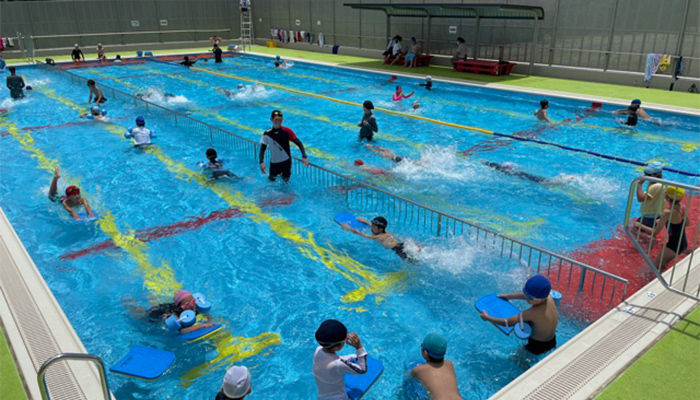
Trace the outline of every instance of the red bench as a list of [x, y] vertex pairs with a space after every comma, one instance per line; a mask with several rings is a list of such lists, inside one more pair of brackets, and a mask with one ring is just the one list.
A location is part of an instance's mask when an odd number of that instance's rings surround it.
[[[425, 66], [429, 66], [433, 57], [432, 55], [417, 55], [416, 58], [416, 66], [418, 67]], [[398, 61], [394, 65], [405, 65], [405, 54], [401, 54]], [[387, 57], [384, 62], [385, 64], [389, 64], [395, 59], [392, 57]]]
[[469, 72], [478, 74], [483, 72], [488, 73], [493, 76], [510, 75], [512, 68], [517, 64], [509, 62], [500, 62], [480, 60], [473, 59], [471, 60], [452, 60], [453, 67], [456, 71], [463, 72]]

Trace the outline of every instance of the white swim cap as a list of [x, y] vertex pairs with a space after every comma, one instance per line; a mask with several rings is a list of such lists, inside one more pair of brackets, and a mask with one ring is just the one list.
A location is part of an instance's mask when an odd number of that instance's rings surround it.
[[425, 80], [430, 81], [432, 80], [432, 78], [429, 74], [428, 76], [426, 76]]

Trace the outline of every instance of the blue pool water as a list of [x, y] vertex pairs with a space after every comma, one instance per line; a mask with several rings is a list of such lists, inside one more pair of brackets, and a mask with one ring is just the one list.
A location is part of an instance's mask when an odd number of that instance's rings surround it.
[[[466, 399], [485, 399], [523, 372], [525, 367], [511, 360], [519, 343], [480, 321], [472, 304], [486, 293], [518, 291], [528, 272], [515, 261], [504, 260], [461, 237], [438, 238], [391, 221], [389, 228], [403, 239], [423, 244], [418, 265], [402, 263], [392, 252], [340, 229], [331, 218], [346, 209], [343, 195], [294, 176], [290, 185], [267, 182], [252, 157], [221, 145], [218, 150], [241, 180], [211, 183], [202, 178], [197, 166], [210, 142], [191, 127], [173, 124], [151, 109], [147, 125], [158, 130], [157, 146], [148, 151], [134, 150], [122, 135], [143, 108], [110, 98], [108, 122], [81, 121], [77, 116], [86, 107], [87, 89], [60, 76], [27, 67], [20, 72], [36, 89], [27, 100], [1, 103], [9, 111], [0, 116], [0, 203], [87, 349], [112, 365], [137, 344], [175, 351], [177, 363], [167, 375], [152, 383], [110, 376], [117, 399], [175, 398], [212, 399], [227, 367], [237, 362], [251, 368], [256, 398], [297, 399], [314, 398], [315, 388], [311, 371], [315, 327], [326, 318], [338, 318], [361, 337], [370, 354], [383, 361], [387, 371], [366, 399], [399, 399], [404, 364], [419, 356], [419, 343], [429, 331], [442, 331], [449, 340], [448, 356], [455, 364], [461, 391]], [[271, 107], [281, 108], [289, 125], [310, 149], [310, 161], [366, 180], [416, 200], [558, 251], [570, 251], [608, 234], [621, 218], [628, 183], [637, 173], [634, 167], [520, 142], [465, 158], [454, 154], [495, 138], [401, 116], [377, 113], [380, 129], [378, 144], [423, 163], [392, 165], [355, 144], [361, 109], [232, 78], [232, 74], [310, 92], [332, 92], [327, 96], [355, 102], [370, 98], [379, 106], [389, 107], [390, 86], [379, 86], [386, 76], [300, 64], [285, 72], [259, 68], [265, 62], [255, 57], [237, 57], [220, 66], [202, 65], [207, 70], [220, 69], [227, 77], [154, 62], [138, 65], [72, 71], [131, 93], [153, 92], [152, 100], [253, 139], [268, 127]], [[697, 118], [659, 114], [673, 124], [662, 132], [642, 124], [637, 133], [618, 132], [611, 117], [597, 117], [585, 122], [596, 128], [572, 125], [541, 133], [546, 139], [642, 160], [660, 158], [680, 169], [697, 171], [698, 151], [673, 142], [656, 142], [643, 134], [696, 143]], [[429, 95], [419, 92], [423, 116], [508, 133], [537, 128], [529, 116], [539, 99], [529, 95], [439, 85]], [[144, 306], [164, 299], [180, 286], [205, 293], [214, 303], [212, 317], [225, 325], [224, 333], [190, 345], [126, 312], [129, 301]], [[100, 218], [99, 222], [74, 226], [62, 209], [46, 200], [53, 163], [61, 164], [62, 185], [78, 184]], [[545, 176], [574, 175], [574, 185], [551, 188], [496, 173], [471, 158], [514, 162], [525, 171]], [[558, 340], [562, 344], [586, 326], [563, 308]], [[357, 157], [394, 172], [383, 179], [362, 174], [351, 163]], [[550, 98], [553, 118], [567, 118], [583, 103]], [[234, 90], [239, 82], [249, 85], [244, 94], [229, 98], [216, 92], [216, 86]], [[111, 239], [119, 246], [82, 253]], [[374, 215], [360, 208], [348, 210], [370, 218]], [[405, 79], [404, 87], [418, 83]]]

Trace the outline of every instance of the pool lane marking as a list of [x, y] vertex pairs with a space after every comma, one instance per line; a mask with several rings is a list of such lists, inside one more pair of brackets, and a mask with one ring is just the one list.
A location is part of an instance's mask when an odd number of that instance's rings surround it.
[[[362, 104], [339, 99], [324, 95], [312, 93], [290, 88], [282, 85], [270, 83], [248, 78], [241, 77], [237, 75], [227, 73], [223, 73], [196, 67], [190, 67], [191, 70], [199, 71], [221, 77], [249, 82], [294, 93], [323, 99], [338, 103], [361, 108]], [[492, 131], [439, 120], [435, 119], [379, 107], [374, 108], [379, 111], [387, 113], [425, 121], [437, 124], [464, 130], [475, 131], [487, 134], [492, 135]]]
[[[226, 209], [214, 211], [204, 217], [186, 217], [185, 219], [169, 225], [143, 229], [139, 230], [135, 232], [135, 237], [140, 240], [146, 243], [159, 239], [164, 238], [199, 229], [203, 226], [212, 222], [226, 220], [243, 216], [243, 213], [240, 209], [226, 208]], [[71, 260], [97, 252], [105, 250], [117, 249], [118, 247], [113, 241], [109, 239], [81, 250], [73, 251], [64, 254], [59, 257], [62, 260]], [[262, 202], [261, 206], [264, 207], [274, 205], [289, 205], [293, 200], [293, 195], [286, 198], [276, 199], [268, 199]]]
[[[138, 265], [144, 280], [144, 285], [150, 292], [169, 297], [176, 290], [183, 287], [175, 278], [173, 269], [164, 260], [160, 268], [156, 268], [148, 260], [148, 256], [143, 252], [149, 247], [133, 235], [124, 235], [117, 229], [114, 217], [109, 210], [103, 208], [104, 214], [95, 224], [118, 246], [125, 250]], [[280, 335], [272, 332], [266, 332], [254, 338], [234, 337], [228, 330], [223, 329], [219, 335], [219, 339], [213, 341], [219, 355], [214, 359], [187, 372], [183, 377], [190, 381], [211, 371], [209, 367], [220, 360], [240, 360], [257, 354], [265, 348], [282, 343]], [[16, 124], [5, 122], [6, 118], [0, 118], [0, 127], [7, 130], [22, 146], [25, 151], [38, 160], [39, 168], [52, 172], [58, 161], [47, 157], [42, 151], [34, 146], [34, 141], [29, 132], [21, 133]], [[79, 185], [79, 182], [68, 178], [63, 179], [73, 185]]]
[[[358, 302], [364, 300], [367, 295], [379, 296], [397, 287], [407, 274], [403, 273], [392, 273], [381, 276], [374, 273], [367, 267], [330, 246], [326, 248], [317, 244], [313, 233], [296, 227], [290, 221], [268, 214], [240, 192], [223, 185], [212, 182], [200, 172], [191, 170], [181, 163], [171, 158], [164, 151], [152, 145], [144, 151], [154, 156], [165, 165], [168, 170], [175, 174], [178, 179], [195, 182], [212, 191], [233, 208], [237, 208], [244, 212], [253, 221], [266, 224], [279, 236], [295, 244], [299, 250], [305, 257], [321, 263], [329, 269], [339, 274], [356, 285], [359, 288], [341, 296], [341, 302]], [[114, 124], [110, 124], [105, 127], [116, 135], [123, 137], [124, 128]], [[342, 265], [346, 270], [337, 267]]]

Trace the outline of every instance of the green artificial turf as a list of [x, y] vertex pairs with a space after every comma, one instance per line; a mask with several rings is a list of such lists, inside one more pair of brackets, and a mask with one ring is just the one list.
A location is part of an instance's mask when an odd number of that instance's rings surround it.
[[613, 382], [595, 400], [630, 400], [651, 399], [700, 400], [700, 307], [694, 310], [689, 316], [679, 322], [655, 345]]
[[0, 399], [25, 400], [27, 399], [24, 389], [8, 346], [5, 340], [3, 329], [0, 329]]

